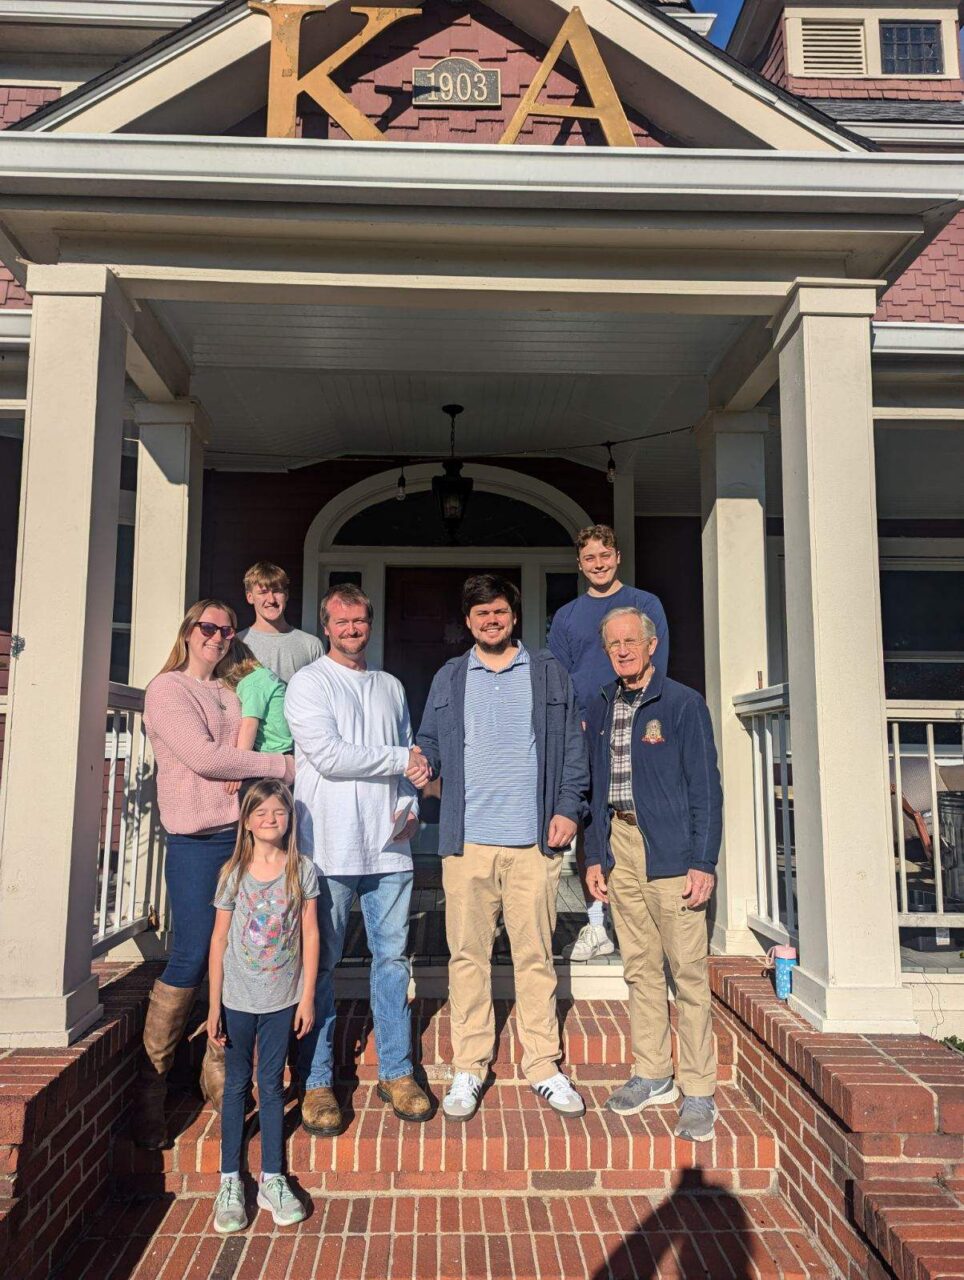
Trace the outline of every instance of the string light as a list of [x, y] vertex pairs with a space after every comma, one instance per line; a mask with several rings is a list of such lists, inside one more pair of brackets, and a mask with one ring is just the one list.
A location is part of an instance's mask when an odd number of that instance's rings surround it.
[[[517, 450], [501, 449], [484, 452], [476, 451], [463, 455], [464, 461], [469, 462], [489, 459], [522, 458], [564, 458], [573, 452], [606, 448], [611, 458], [611, 449], [618, 445], [658, 439], [684, 434], [692, 434], [694, 429], [691, 424], [666, 430], [624, 437], [612, 442], [588, 441], [538, 447], [530, 447]], [[394, 465], [398, 455], [370, 453], [301, 454], [284, 452], [278, 455], [284, 461], [314, 464], [335, 460], [340, 461], [381, 462]], [[407, 457], [407, 463], [444, 461], [445, 455], [436, 452]], [[233, 449], [229, 452], [232, 458], [266, 458], [265, 452]], [[129, 442], [137, 442], [137, 437], [124, 437]], [[615, 476], [615, 459], [612, 463]]]
[[616, 474], [616, 466], [612, 450], [612, 446], [610, 442], [605, 442], [605, 446], [607, 450], [608, 456], [606, 474], [607, 482], [611, 485], [615, 484]]
[[403, 502], [406, 497], [406, 489], [405, 464], [403, 463], [401, 467], [397, 483], [396, 495], [395, 495], [397, 502]]

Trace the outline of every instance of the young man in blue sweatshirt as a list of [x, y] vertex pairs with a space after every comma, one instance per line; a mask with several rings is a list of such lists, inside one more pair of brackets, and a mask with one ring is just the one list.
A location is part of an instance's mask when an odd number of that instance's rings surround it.
[[[577, 563], [588, 584], [587, 591], [557, 611], [553, 618], [548, 639], [549, 649], [570, 674], [584, 726], [588, 709], [603, 687], [612, 681], [613, 671], [605, 650], [600, 643], [599, 628], [604, 616], [614, 608], [629, 607], [638, 609], [654, 622], [658, 644], [652, 664], [665, 676], [670, 652], [668, 627], [662, 604], [654, 594], [620, 582], [618, 572], [621, 558], [614, 530], [610, 526], [598, 524], [580, 530], [576, 540]], [[591, 898], [585, 886], [585, 861], [581, 832], [577, 845], [577, 861], [587, 903], [587, 921], [581, 930], [569, 956], [571, 961], [584, 962], [613, 952], [614, 946], [606, 927], [603, 903]]]

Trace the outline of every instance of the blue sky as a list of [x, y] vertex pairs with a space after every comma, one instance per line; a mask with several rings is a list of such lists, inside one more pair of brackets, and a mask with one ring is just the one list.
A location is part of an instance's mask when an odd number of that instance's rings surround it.
[[710, 36], [712, 42], [722, 47], [726, 42], [742, 6], [742, 0], [693, 0], [694, 8], [701, 12], [716, 12], [718, 17]]

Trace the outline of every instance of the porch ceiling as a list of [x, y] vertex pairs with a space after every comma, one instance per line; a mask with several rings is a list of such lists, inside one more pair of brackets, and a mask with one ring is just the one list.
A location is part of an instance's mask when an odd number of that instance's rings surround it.
[[745, 322], [741, 317], [512, 310], [428, 309], [413, 312], [400, 308], [337, 306], [158, 303], [154, 306], [198, 369], [209, 367], [270, 369], [357, 370], [492, 372], [617, 374], [702, 377]]
[[[462, 403], [467, 409], [458, 426], [458, 451], [477, 456], [551, 451], [600, 468], [607, 463], [603, 440], [688, 429], [706, 411], [707, 375], [747, 321], [739, 317], [522, 311], [428, 310], [370, 307], [273, 306], [156, 302], [156, 314], [195, 368], [191, 389], [204, 405], [209, 424], [206, 454], [209, 465], [249, 469], [302, 466], [325, 457], [349, 454], [426, 455], [448, 451], [448, 424], [439, 407], [448, 402]], [[639, 441], [616, 449], [620, 465], [630, 469], [639, 453]], [[686, 503], [696, 475], [686, 448]]]

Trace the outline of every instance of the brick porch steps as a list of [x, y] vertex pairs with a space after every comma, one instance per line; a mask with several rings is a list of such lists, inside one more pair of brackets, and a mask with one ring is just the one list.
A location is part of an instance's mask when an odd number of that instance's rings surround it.
[[[732, 1188], [758, 1195], [773, 1188], [777, 1166], [776, 1139], [745, 1097], [732, 1084], [733, 1034], [719, 1022], [716, 1038], [723, 1080], [718, 1097], [721, 1115], [714, 1142], [700, 1145], [677, 1141], [672, 1134], [678, 1107], [655, 1109], [624, 1119], [601, 1109], [614, 1083], [625, 1079], [631, 1054], [625, 1009], [614, 1002], [576, 1002], [560, 1006], [568, 1070], [587, 1099], [587, 1116], [571, 1121], [558, 1116], [528, 1088], [520, 1068], [521, 1051], [514, 1009], [497, 1001], [498, 1053], [480, 1111], [469, 1124], [448, 1123], [440, 1113], [425, 1125], [401, 1124], [376, 1094], [377, 1063], [367, 1003], [341, 1001], [334, 1042], [340, 1100], [352, 1113], [345, 1131], [335, 1139], [310, 1137], [300, 1126], [294, 1103], [288, 1114], [288, 1162], [308, 1191], [331, 1193], [431, 1190], [578, 1191], [630, 1190], [640, 1192], [671, 1191], [689, 1169], [700, 1169], [704, 1186]], [[173, 1148], [155, 1153], [140, 1151], [123, 1137], [114, 1148], [114, 1186], [123, 1194], [172, 1192], [181, 1195], [211, 1190], [218, 1183], [220, 1120], [192, 1095], [181, 1095], [172, 1116]], [[413, 1005], [416, 1057], [438, 1101], [452, 1076], [449, 1009], [442, 1001], [420, 1000]], [[260, 1141], [254, 1136], [247, 1151], [250, 1169], [260, 1169]]]
[[211, 1231], [211, 1196], [167, 1197], [108, 1206], [57, 1274], [57, 1280], [280, 1280], [508, 1280], [659, 1280], [663, 1277], [707, 1280], [829, 1280], [831, 1275], [796, 1218], [780, 1198], [770, 1195], [739, 1198], [724, 1193], [692, 1195], [684, 1191], [665, 1199], [643, 1195], [580, 1196], [511, 1194], [504, 1196], [450, 1195], [339, 1196], [315, 1199], [308, 1221], [294, 1228], [275, 1229], [268, 1215], [261, 1211], [243, 1234], [223, 1240]]
[[[346, 1131], [334, 1139], [311, 1137], [300, 1126], [294, 1103], [288, 1114], [288, 1163], [309, 1193], [389, 1192], [422, 1190], [546, 1192], [569, 1191], [584, 1194], [600, 1191], [669, 1192], [694, 1172], [703, 1186], [760, 1195], [774, 1187], [777, 1158], [775, 1137], [740, 1093], [730, 1085], [722, 1086], [718, 1096], [721, 1114], [714, 1141], [700, 1145], [673, 1138], [677, 1107], [649, 1109], [638, 1116], [623, 1118], [600, 1109], [609, 1091], [608, 1085], [582, 1086], [589, 1110], [584, 1118], [565, 1119], [555, 1114], [526, 1085], [496, 1084], [487, 1091], [478, 1114], [467, 1124], [448, 1121], [440, 1113], [423, 1126], [400, 1123], [367, 1083], [360, 1084], [350, 1099], [354, 1114]], [[181, 1195], [213, 1190], [218, 1182], [220, 1131], [219, 1117], [192, 1098], [182, 1098], [172, 1117], [175, 1128], [186, 1125], [169, 1151], [145, 1152], [121, 1138], [114, 1151], [115, 1186], [121, 1194], [172, 1192]], [[256, 1134], [248, 1144], [248, 1168], [260, 1171], [260, 1143]]]
[[855, 1183], [854, 1208], [856, 1218], [881, 1257], [899, 1275], [923, 1280], [964, 1275], [964, 1203], [953, 1190], [936, 1182], [879, 1179]]
[[[576, 1072], [581, 1080], [624, 1080], [632, 1060], [628, 1014], [625, 1001], [617, 1000], [558, 1000], [566, 1071]], [[377, 1079], [377, 1062], [368, 1000], [339, 1000], [335, 1040], [335, 1060], [344, 1074], [363, 1080]], [[448, 1002], [420, 997], [412, 1003], [413, 1035], [416, 1062], [423, 1067], [430, 1079], [443, 1079], [452, 1054]], [[498, 1049], [492, 1070], [498, 1079], [524, 1079], [519, 1069], [522, 1053], [513, 1001], [498, 1000], [494, 1002]], [[732, 1031], [716, 1013], [713, 1022], [720, 1080], [727, 1083], [733, 1079], [735, 1058], [735, 1039]], [[675, 1006], [671, 1010], [675, 1052]]]

